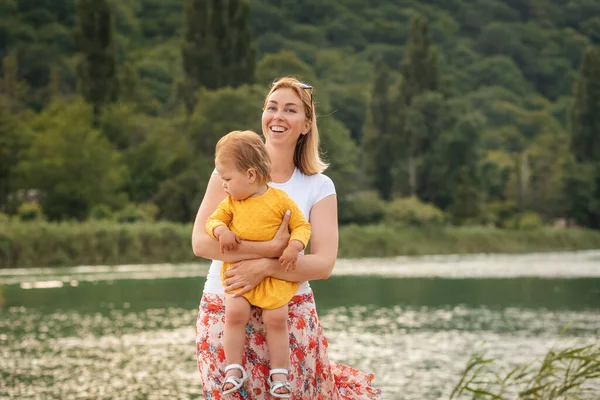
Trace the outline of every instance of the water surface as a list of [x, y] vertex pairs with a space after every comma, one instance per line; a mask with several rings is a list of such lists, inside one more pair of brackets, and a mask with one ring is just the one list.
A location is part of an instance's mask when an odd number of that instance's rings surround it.
[[[376, 385], [384, 390], [384, 399], [447, 399], [472, 350], [483, 349], [498, 360], [498, 369], [543, 356], [551, 347], [597, 343], [600, 331], [600, 251], [506, 256], [453, 256], [339, 261], [332, 279], [312, 283], [320, 316], [330, 344], [329, 358], [376, 374]], [[10, 270], [0, 271], [0, 398], [181, 399], [201, 398], [202, 394], [196, 370], [194, 338], [195, 317], [207, 266], [203, 264], [167, 265]]]

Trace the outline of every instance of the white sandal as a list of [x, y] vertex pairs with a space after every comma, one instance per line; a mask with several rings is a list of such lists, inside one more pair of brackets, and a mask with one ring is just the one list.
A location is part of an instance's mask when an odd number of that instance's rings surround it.
[[[225, 369], [225, 375], [229, 371], [233, 369], [238, 369], [241, 373], [241, 377], [234, 376], [230, 376], [225, 379], [221, 386], [222, 390], [222, 394], [225, 395], [238, 391], [248, 379], [248, 376], [243, 368], [240, 364], [230, 364]], [[231, 389], [223, 390], [224, 386], [228, 383], [233, 385]]]
[[[292, 393], [291, 385], [287, 380], [283, 381], [272, 381], [271, 376], [274, 374], [283, 374], [288, 375], [288, 369], [271, 369], [267, 381], [269, 385], [270, 389], [270, 393], [273, 397], [278, 398], [284, 398], [286, 399], [291, 397]], [[277, 393], [276, 391], [281, 388], [285, 388], [289, 393]]]

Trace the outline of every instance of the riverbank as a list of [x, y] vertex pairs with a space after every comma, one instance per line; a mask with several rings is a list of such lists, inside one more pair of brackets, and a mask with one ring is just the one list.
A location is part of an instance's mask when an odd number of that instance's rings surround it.
[[[93, 265], [105, 265], [159, 263], [179, 263], [196, 261], [190, 246], [191, 225], [162, 222], [154, 223], [119, 224], [100, 221], [81, 223], [0, 223], [0, 268]], [[339, 258], [387, 257], [413, 255], [496, 253], [519, 253], [600, 249], [600, 232], [578, 229], [543, 228], [532, 230], [505, 230], [485, 227], [399, 228], [383, 225], [368, 226], [340, 226]]]

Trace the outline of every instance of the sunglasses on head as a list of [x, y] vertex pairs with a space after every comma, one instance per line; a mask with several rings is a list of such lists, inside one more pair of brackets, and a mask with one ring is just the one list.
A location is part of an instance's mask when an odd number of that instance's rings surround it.
[[310, 85], [299, 81], [298, 86], [302, 89], [310, 91], [310, 102], [311, 110], [314, 105], [313, 102], [313, 87]]

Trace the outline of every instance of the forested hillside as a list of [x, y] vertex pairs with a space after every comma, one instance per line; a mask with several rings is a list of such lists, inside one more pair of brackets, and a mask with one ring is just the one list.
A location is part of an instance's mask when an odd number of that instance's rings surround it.
[[341, 223], [375, 223], [384, 218], [458, 224], [492, 224], [502, 227], [531, 226], [567, 217], [584, 226], [600, 229], [600, 0], [251, 0], [0, 0], [0, 57], [3, 61], [0, 88], [0, 212], [34, 218], [40, 210], [50, 220], [114, 217], [122, 221], [150, 218], [192, 222], [212, 168], [212, 151], [217, 138], [233, 129], [260, 129], [261, 102], [270, 82], [281, 75], [295, 75], [314, 86], [324, 153], [332, 164], [328, 172], [338, 187]]

